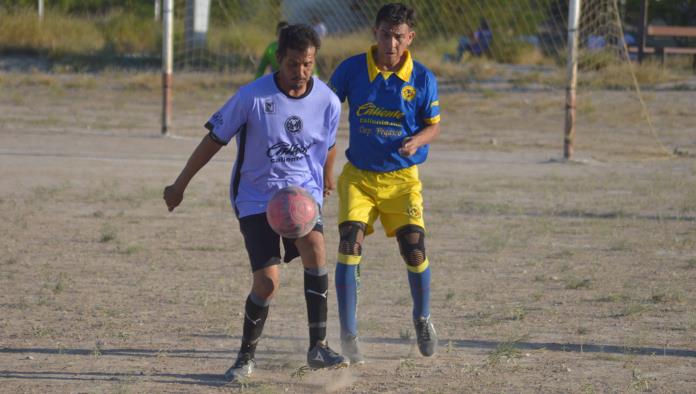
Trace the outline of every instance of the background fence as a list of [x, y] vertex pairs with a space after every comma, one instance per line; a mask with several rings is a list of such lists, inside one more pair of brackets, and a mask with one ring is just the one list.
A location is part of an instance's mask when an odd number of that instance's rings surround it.
[[[563, 123], [562, 101], [566, 78], [568, 0], [404, 0], [416, 9], [418, 22], [413, 50], [417, 59], [432, 69], [440, 79], [442, 92], [466, 89], [516, 91], [527, 89], [549, 91], [549, 96], [560, 98], [557, 123], [560, 131]], [[174, 0], [174, 72], [213, 72], [250, 78], [265, 47], [275, 39], [275, 24], [281, 20], [314, 24], [323, 23], [327, 31], [318, 59], [319, 77], [327, 78], [338, 63], [347, 57], [366, 50], [372, 41], [371, 28], [377, 11], [385, 1], [371, 0], [205, 0], [206, 32], [203, 36], [185, 33], [190, 22], [193, 0]], [[45, 0], [45, 14], [42, 21], [37, 18], [37, 0], [0, 0], [0, 50], [4, 53], [40, 55], [59, 69], [92, 70], [124, 66], [158, 70], [161, 64], [162, 33], [161, 0]], [[638, 91], [640, 84], [652, 86], [668, 83], [677, 83], [692, 76], [691, 60], [684, 56], [669, 57], [666, 69], [650, 64], [635, 68], [628, 60], [634, 56], [626, 51], [626, 45], [634, 45], [637, 37], [635, 26], [639, 18], [640, 0], [583, 0], [579, 34], [579, 106], [584, 107], [577, 119], [615, 117], [614, 101], [621, 102], [619, 110], [625, 113], [619, 126], [634, 129], [638, 140], [644, 138], [655, 143], [657, 134], [650, 124], [643, 98]], [[680, 25], [696, 24], [696, 0], [650, 2], [649, 20], [653, 23]], [[581, 96], [594, 88], [622, 91], [634, 99], [602, 101], [601, 108]], [[675, 39], [666, 45], [694, 45], [692, 41]]]

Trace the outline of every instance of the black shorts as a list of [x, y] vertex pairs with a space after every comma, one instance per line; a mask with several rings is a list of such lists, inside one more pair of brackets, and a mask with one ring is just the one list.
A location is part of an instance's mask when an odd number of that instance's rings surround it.
[[[281, 256], [280, 249], [280, 243], [281, 237], [269, 226], [265, 213], [260, 213], [243, 217], [239, 219], [240, 229], [244, 238], [245, 246], [249, 256], [252, 272], [274, 265], [279, 264]], [[295, 244], [295, 240], [282, 237], [282, 241], [284, 252], [284, 256], [283, 261], [287, 263], [299, 256], [299, 252]], [[312, 231], [317, 231], [323, 234], [323, 221], [320, 213], [319, 219]]]

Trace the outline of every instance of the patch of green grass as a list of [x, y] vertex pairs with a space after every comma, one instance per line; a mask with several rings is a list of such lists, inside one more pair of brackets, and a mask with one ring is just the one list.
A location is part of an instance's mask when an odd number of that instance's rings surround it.
[[512, 341], [508, 341], [499, 343], [495, 350], [492, 351], [488, 356], [486, 360], [486, 365], [490, 367], [494, 367], [504, 362], [511, 362], [521, 357], [521, 352], [517, 346], [520, 340], [516, 340]]
[[517, 321], [519, 321], [524, 320], [527, 313], [527, 309], [523, 306], [519, 306], [512, 308], [510, 311], [510, 320]]
[[617, 240], [610, 245], [609, 250], [612, 251], [627, 251], [631, 250], [631, 247], [629, 243], [625, 240]]
[[494, 99], [500, 96], [501, 94], [500, 92], [490, 89], [480, 89], [480, 92], [482, 96], [486, 99]]
[[456, 349], [455, 348], [454, 344], [452, 340], [448, 340], [446, 348], [446, 353], [449, 354], [454, 353]]
[[619, 302], [625, 302], [630, 300], [630, 297], [626, 295], [620, 294], [607, 294], [609, 295], [600, 296], [594, 299], [595, 302], [610, 302], [614, 303]]
[[469, 321], [472, 326], [480, 326], [478, 327], [487, 326], [492, 326], [498, 324], [500, 321], [494, 318], [492, 314], [487, 312], [482, 312], [480, 311], [476, 313], [474, 318]]
[[591, 285], [592, 281], [591, 279], [587, 278], [571, 278], [567, 280], [566, 281], [566, 289], [576, 290], [581, 289], [589, 289]]
[[415, 369], [416, 366], [414, 361], [411, 359], [401, 359], [398, 366], [397, 365], [396, 372], [398, 372], [409, 371]]
[[118, 253], [126, 255], [131, 255], [137, 253], [143, 249], [142, 245], [132, 244], [130, 245], [124, 247], [120, 246], [119, 245], [118, 252]]
[[34, 337], [41, 338], [48, 337], [52, 336], [55, 332], [53, 328], [41, 326], [34, 326], [31, 328], [31, 332]]
[[128, 340], [130, 336], [131, 335], [127, 332], [123, 331], [118, 331], [114, 336], [114, 338], [118, 339], [124, 342]]
[[596, 391], [593, 384], [591, 383], [586, 383], [581, 386], [579, 392], [583, 394], [592, 394], [596, 393]]
[[546, 282], [548, 279], [547, 275], [543, 274], [539, 274], [534, 276], [534, 282]]
[[636, 303], [632, 303], [610, 314], [610, 317], [618, 318], [623, 317], [627, 317], [641, 314], [647, 310], [645, 306]]
[[107, 224], [103, 226], [102, 227], [100, 235], [99, 242], [104, 243], [110, 242], [116, 240], [117, 236], [117, 232], [116, 228], [111, 225]]
[[682, 291], [676, 290], [668, 291], [662, 290], [654, 291], [650, 298], [653, 303], [680, 303], [684, 301], [686, 297]]
[[446, 294], [446, 301], [449, 302], [453, 301], [455, 298], [456, 294], [453, 290], [449, 290]]
[[412, 336], [412, 332], [410, 328], [401, 328], [400, 331], [399, 336], [401, 340], [410, 340]]
[[685, 266], [686, 269], [696, 269], [696, 258], [691, 258], [693, 259], [688, 260]]
[[638, 369], [632, 369], [632, 379], [629, 385], [630, 390], [642, 392], [648, 392], [652, 391], [651, 388], [650, 381], [655, 379], [651, 379], [643, 375], [643, 373]]
[[100, 341], [97, 341], [91, 352], [91, 355], [96, 358], [100, 357], [103, 353], [102, 345]]
[[62, 293], [65, 289], [66, 285], [66, 278], [67, 278], [66, 274], [62, 273], [60, 273], [57, 279], [55, 284], [52, 289], [53, 293], [56, 294]]
[[291, 378], [299, 380], [303, 380], [303, 379], [310, 370], [309, 366], [305, 365], [302, 365], [292, 372], [290, 375]]

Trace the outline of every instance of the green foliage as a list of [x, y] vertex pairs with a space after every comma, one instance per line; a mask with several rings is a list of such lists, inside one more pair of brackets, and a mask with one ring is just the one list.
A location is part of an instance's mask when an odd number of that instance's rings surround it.
[[[116, 11], [127, 11], [142, 16], [146, 15], [152, 17], [154, 8], [154, 3], [149, 0], [50, 0], [45, 0], [45, 7], [56, 12], [75, 14], [104, 14]], [[12, 9], [13, 8], [31, 8], [35, 9], [37, 6], [37, 0], [0, 0], [0, 8]]]
[[102, 31], [106, 44], [106, 49], [110, 52], [118, 54], [144, 53], [157, 54], [161, 40], [161, 29], [159, 24], [150, 18], [143, 18], [131, 13], [115, 13], [108, 16], [102, 26]]
[[[404, 3], [414, 8], [417, 22], [416, 28], [420, 36], [430, 37], [441, 35], [455, 35], [470, 34], [478, 28], [481, 19], [486, 19], [495, 35], [501, 33], [512, 35], [535, 34], [535, 26], [548, 16], [551, 0], [500, 0], [493, 2], [485, 2], [478, 0], [455, 0], [434, 2], [430, 0], [403, 0]], [[379, 0], [366, 0], [361, 2], [363, 8], [377, 10], [386, 2]], [[370, 21], [374, 21], [375, 15], [367, 15]], [[517, 23], [524, 19], [527, 23]]]
[[0, 12], [0, 50], [16, 50], [46, 54], [78, 53], [87, 53], [94, 52], [102, 48], [104, 44], [104, 39], [97, 25], [91, 20], [48, 11], [44, 23], [39, 23], [35, 13], [28, 9], [19, 9], [9, 12]]
[[211, 8], [210, 13], [213, 23], [224, 24], [234, 22], [246, 22], [254, 25], [260, 28], [267, 29], [274, 33], [276, 24], [281, 18], [281, 6], [282, 0], [268, 0], [264, 1], [252, 0], [219, 0], [217, 1], [211, 1]]
[[109, 55], [140, 54], [157, 54], [161, 45], [161, 26], [151, 19], [138, 16], [132, 13], [115, 12], [98, 18], [87, 18], [50, 10], [46, 14], [43, 22], [39, 22], [35, 12], [28, 8], [15, 8], [10, 11], [0, 13], [0, 51], [19, 51], [51, 56], [58, 56], [76, 54], [80, 55], [102, 53]]

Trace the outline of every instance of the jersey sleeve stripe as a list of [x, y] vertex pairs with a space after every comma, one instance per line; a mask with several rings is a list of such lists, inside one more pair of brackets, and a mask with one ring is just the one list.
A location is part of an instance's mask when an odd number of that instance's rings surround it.
[[427, 124], [431, 125], [436, 124], [440, 122], [440, 115], [437, 115], [437, 116], [429, 118], [424, 119], [424, 122]]

